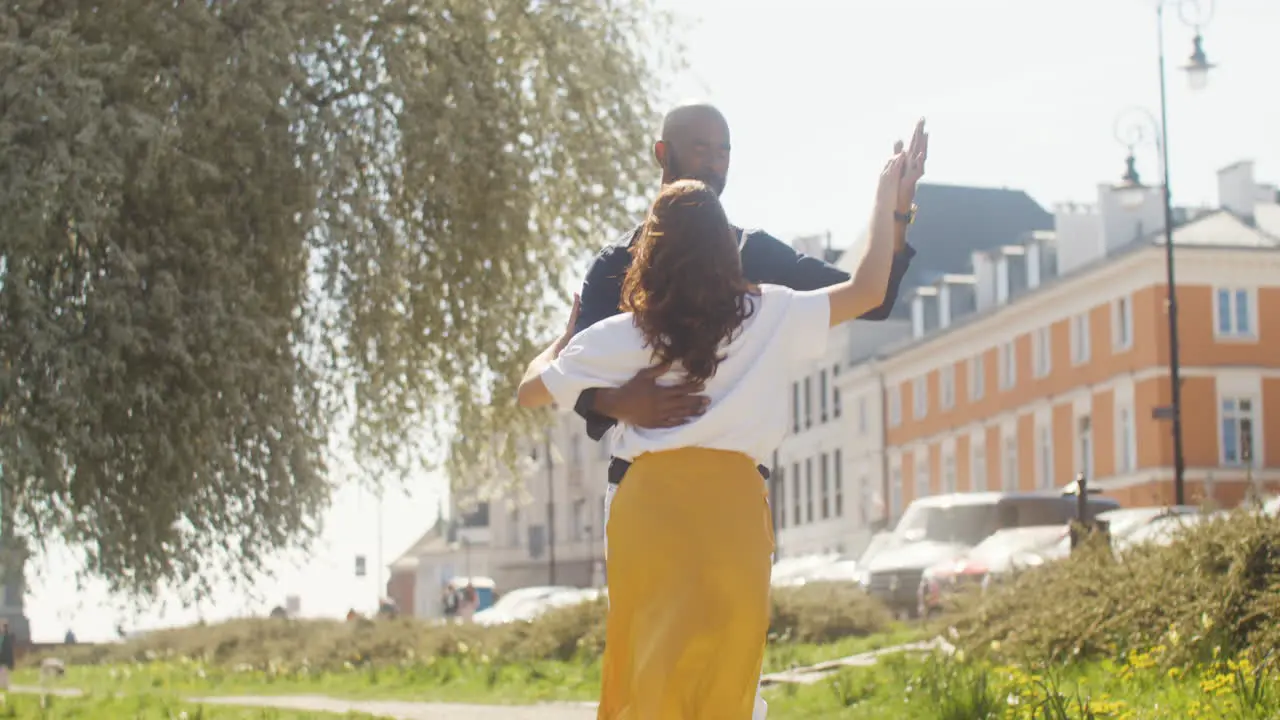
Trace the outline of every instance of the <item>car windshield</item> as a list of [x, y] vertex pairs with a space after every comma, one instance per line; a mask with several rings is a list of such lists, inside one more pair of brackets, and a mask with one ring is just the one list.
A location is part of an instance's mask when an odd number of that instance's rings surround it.
[[[903, 516], [895, 531], [895, 536], [905, 542], [933, 541], [975, 546], [1000, 529], [1066, 524], [1075, 518], [1077, 502], [1072, 498], [1048, 496], [1025, 497], [1010, 497], [988, 503], [944, 505], [938, 504], [913, 504]], [[1095, 515], [1116, 508], [1114, 500], [1089, 499], [1089, 512]]]
[[904, 515], [895, 533], [908, 542], [932, 541], [936, 542], [975, 545], [999, 528], [996, 504], [982, 504], [977, 505], [929, 506], [912, 506]]

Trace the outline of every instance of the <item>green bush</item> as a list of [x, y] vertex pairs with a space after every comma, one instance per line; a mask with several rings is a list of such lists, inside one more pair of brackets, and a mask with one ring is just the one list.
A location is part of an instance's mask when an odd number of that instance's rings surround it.
[[997, 656], [1014, 661], [1119, 657], [1161, 646], [1170, 663], [1188, 665], [1207, 662], [1217, 655], [1232, 657], [1247, 646], [1266, 654], [1280, 649], [1280, 630], [1275, 619], [1280, 616], [1280, 520], [1239, 512], [1189, 528], [1171, 546], [1137, 546], [1118, 560], [1104, 543], [1092, 543], [1066, 560], [1031, 571], [964, 604], [951, 619], [961, 647], [972, 653]]
[[[607, 600], [601, 600], [553, 610], [533, 621], [489, 627], [470, 624], [428, 623], [412, 619], [339, 621], [271, 619], [249, 619], [153, 632], [127, 643], [59, 648], [53, 653], [70, 664], [97, 664], [146, 661], [171, 657], [185, 657], [227, 667], [242, 666], [265, 669], [277, 662], [302, 663], [314, 670], [338, 670], [350, 666], [408, 663], [427, 658], [485, 655], [505, 663], [598, 657], [603, 650]], [[827, 642], [850, 636], [863, 636], [886, 630], [890, 619], [885, 610], [851, 584], [822, 583], [775, 591], [770, 636], [776, 642]]]

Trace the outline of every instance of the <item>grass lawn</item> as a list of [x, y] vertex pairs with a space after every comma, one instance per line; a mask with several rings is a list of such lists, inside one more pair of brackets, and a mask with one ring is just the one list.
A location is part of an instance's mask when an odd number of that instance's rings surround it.
[[973, 663], [892, 657], [871, 668], [850, 668], [810, 686], [786, 686], [769, 689], [770, 719], [829, 718], [865, 719], [906, 717], [922, 720], [1168, 720], [1199, 718], [1207, 720], [1273, 720], [1280, 717], [1280, 678], [1273, 669], [1256, 667], [1247, 662], [1226, 662], [1192, 673], [1164, 668], [1157, 657], [1147, 653], [1120, 663], [1109, 661], [1078, 664], [1054, 670], [1029, 671], [1021, 668], [984, 666]]
[[90, 694], [82, 697], [63, 697], [0, 693], [0, 718], [21, 718], [33, 720], [175, 720], [179, 718], [186, 720], [298, 720], [322, 718], [358, 718], [371, 720], [374, 716], [353, 713], [346, 715], [286, 711], [270, 709], [251, 709], [196, 705], [182, 702], [174, 696], [150, 693], [132, 694], [123, 696]]
[[[60, 685], [101, 693], [112, 692], [138, 693], [161, 692], [176, 695], [264, 695], [317, 694], [350, 699], [386, 699], [446, 702], [520, 704], [537, 702], [596, 700], [599, 692], [600, 662], [558, 662], [552, 661], [503, 663], [501, 659], [465, 652], [454, 656], [361, 666], [335, 672], [317, 672], [300, 663], [288, 666], [282, 663], [269, 670], [216, 667], [180, 658], [125, 665], [69, 666]], [[778, 644], [770, 647], [764, 672], [774, 672], [918, 640], [918, 630], [902, 629], [893, 632], [858, 638], [849, 638], [829, 644]], [[19, 670], [14, 682], [31, 685], [39, 684], [35, 670]]]

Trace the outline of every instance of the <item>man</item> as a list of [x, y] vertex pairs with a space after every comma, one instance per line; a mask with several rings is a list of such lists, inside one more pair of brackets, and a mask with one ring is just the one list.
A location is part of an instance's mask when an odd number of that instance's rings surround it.
[[15, 655], [14, 638], [7, 621], [0, 621], [0, 691], [8, 691], [10, 687], [10, 680], [15, 664]]
[[[707, 403], [699, 385], [688, 383], [666, 388], [655, 383], [667, 368], [657, 367], [642, 371], [620, 388], [595, 388], [582, 392], [574, 410], [586, 420], [588, 435], [597, 442], [619, 421], [643, 428], [675, 427], [701, 415]], [[728, 125], [722, 114], [710, 104], [682, 104], [665, 115], [660, 140], [654, 144], [654, 157], [662, 169], [663, 186], [681, 179], [698, 179], [723, 194], [727, 178], [731, 148]], [[783, 285], [796, 290], [814, 290], [849, 280], [849, 274], [820, 260], [797, 253], [793, 248], [764, 231], [737, 229], [744, 275], [752, 282]], [[584, 281], [575, 333], [618, 313], [622, 282], [631, 263], [630, 247], [638, 238], [642, 226], [637, 226], [597, 256]], [[889, 316], [914, 251], [905, 241], [906, 229], [914, 217], [914, 192], [920, 175], [914, 172], [901, 179], [898, 194], [896, 252], [884, 303], [860, 319], [881, 321]], [[614, 457], [609, 467], [604, 513], [606, 531], [612, 498], [629, 464]], [[919, 171], [927, 154], [927, 137], [922, 119], [915, 128], [907, 157], [920, 158]], [[754, 720], [763, 720], [768, 709], [758, 694]], [[895, 145], [895, 154], [904, 149], [901, 140]], [[767, 480], [768, 468], [760, 467], [761, 476]]]
[[[574, 410], [586, 420], [588, 435], [597, 442], [618, 421], [645, 428], [671, 427], [683, 424], [703, 413], [707, 399], [698, 394], [702, 388], [688, 383], [667, 388], [655, 384], [666, 368], [651, 368], [641, 372], [620, 388], [593, 388], [582, 393]], [[682, 104], [664, 117], [661, 139], [654, 145], [654, 156], [662, 169], [662, 185], [682, 179], [699, 179], [722, 193], [726, 183], [730, 157], [729, 127], [722, 114], [710, 104]], [[820, 289], [848, 280], [849, 274], [818, 259], [800, 254], [785, 243], [761, 230], [738, 230], [744, 274], [751, 282], [778, 284], [798, 290]], [[621, 285], [631, 261], [630, 246], [639, 237], [640, 225], [600, 253], [588, 271], [581, 293], [581, 306], [575, 331], [580, 331], [619, 312]], [[915, 215], [913, 201], [918, 174], [901, 180], [897, 205], [897, 250], [884, 304], [861, 319], [882, 320], [889, 316], [914, 251], [905, 241], [906, 229]], [[628, 465], [616, 459], [610, 465], [605, 517], [607, 527], [609, 502]], [[927, 157], [927, 139], [922, 120], [917, 124], [908, 155]], [[894, 153], [903, 151], [899, 140]]]

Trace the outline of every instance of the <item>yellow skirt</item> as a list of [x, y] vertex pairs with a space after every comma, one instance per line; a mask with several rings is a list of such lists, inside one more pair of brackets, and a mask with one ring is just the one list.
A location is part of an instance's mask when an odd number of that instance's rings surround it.
[[774, 539], [764, 483], [753, 460], [739, 453], [692, 448], [640, 455], [630, 467], [614, 498], [607, 530], [609, 603], [599, 720], [750, 720], [768, 634], [770, 573]]

